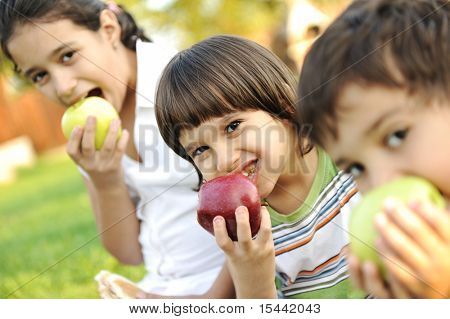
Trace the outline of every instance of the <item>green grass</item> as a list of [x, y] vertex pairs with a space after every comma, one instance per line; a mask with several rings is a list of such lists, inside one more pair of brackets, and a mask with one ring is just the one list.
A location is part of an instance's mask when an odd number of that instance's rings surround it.
[[86, 191], [80, 175], [73, 163], [66, 156], [55, 155], [39, 159], [36, 167], [20, 171], [16, 183], [0, 187], [0, 298], [98, 298], [96, 283], [93, 278], [102, 268], [121, 274], [133, 280], [140, 280], [144, 274], [144, 268], [122, 266], [104, 250], [97, 235], [96, 227]]

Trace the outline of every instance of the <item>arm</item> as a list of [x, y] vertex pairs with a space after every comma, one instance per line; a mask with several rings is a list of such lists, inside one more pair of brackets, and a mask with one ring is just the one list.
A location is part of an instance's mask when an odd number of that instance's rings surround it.
[[130, 197], [123, 179], [119, 178], [116, 182], [106, 183], [108, 185], [103, 186], [98, 184], [94, 184], [91, 180], [84, 178], [85, 183], [87, 187], [97, 226], [98, 231], [102, 242], [107, 251], [110, 253], [122, 263], [127, 264], [136, 265], [141, 263], [143, 259], [140, 245], [138, 240], [139, 232], [139, 222], [135, 213], [135, 206]]
[[[137, 298], [138, 299], [228, 299], [235, 298], [235, 293], [233, 283], [230, 275], [225, 264], [211, 287], [205, 294], [199, 295], [171, 296], [166, 296], [148, 293], [147, 293], [142, 290], [135, 284], [133, 284], [134, 290], [128, 289], [126, 288], [131, 286], [129, 281], [125, 279], [121, 280], [117, 278], [113, 281], [103, 277], [99, 279], [98, 290], [101, 298], [106, 299], [115, 299], [119, 296], [128, 295], [129, 298], [133, 299]], [[126, 289], [129, 293], [123, 293]]]
[[120, 139], [116, 140], [117, 132], [120, 126], [120, 121], [113, 121], [110, 126], [107, 137], [101, 150], [96, 151], [94, 146], [95, 130], [96, 125], [95, 118], [90, 117], [87, 122], [85, 128], [75, 128], [67, 144], [67, 152], [74, 161], [88, 173], [89, 177], [84, 179], [87, 187], [101, 239], [106, 249], [121, 262], [129, 264], [138, 264], [142, 262], [142, 256], [138, 240], [139, 230], [139, 222], [135, 213], [135, 206], [130, 197], [124, 181], [121, 160], [125, 151], [129, 136], [128, 132], [124, 130]]
[[[227, 262], [212, 286], [209, 291], [202, 295], [174, 296], [164, 296], [142, 292], [142, 290], [134, 295], [128, 297], [143, 299], [162, 299], [166, 298], [173, 299], [199, 299], [204, 298], [208, 299], [231, 298], [277, 298], [275, 283], [275, 263], [274, 248], [271, 229], [270, 216], [265, 207], [261, 208], [262, 219], [260, 229], [255, 240], [251, 240], [251, 232], [249, 223], [248, 212], [245, 207], [240, 207], [236, 211], [238, 242], [234, 242], [229, 238], [223, 218], [216, 218], [214, 221], [214, 231], [217, 243], [227, 256]], [[121, 283], [116, 281], [115, 284], [107, 281], [100, 281], [98, 289], [101, 297], [107, 299], [115, 298], [122, 293], [117, 290], [122, 290]]]

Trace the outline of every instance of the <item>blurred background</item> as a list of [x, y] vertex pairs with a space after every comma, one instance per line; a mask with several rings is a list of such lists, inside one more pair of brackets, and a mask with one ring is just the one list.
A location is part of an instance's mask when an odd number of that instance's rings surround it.
[[[99, 240], [87, 194], [79, 172], [64, 151], [65, 140], [60, 129], [60, 119], [65, 109], [49, 101], [27, 83], [16, 77], [10, 64], [0, 56], [0, 298], [97, 298], [96, 284], [92, 278], [103, 268], [137, 281], [144, 276], [144, 267], [122, 266], [103, 249]], [[116, 2], [125, 6], [135, 17], [150, 37], [158, 41], [164, 41], [179, 49], [183, 49], [194, 43], [214, 34], [235, 34], [249, 38], [272, 50], [298, 75], [304, 55], [311, 43], [321, 34], [328, 24], [350, 1], [346, 0], [129, 0]]]

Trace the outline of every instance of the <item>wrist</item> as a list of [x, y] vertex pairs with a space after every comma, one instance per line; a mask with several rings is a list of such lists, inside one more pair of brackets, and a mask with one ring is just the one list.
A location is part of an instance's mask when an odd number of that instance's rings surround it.
[[115, 189], [119, 187], [123, 184], [124, 186], [124, 180], [123, 169], [118, 169], [120, 170], [107, 172], [97, 173], [97, 172], [89, 174], [89, 176], [92, 182], [97, 189]]
[[260, 284], [247, 286], [247, 287], [236, 285], [236, 298], [239, 299], [277, 299], [277, 292], [274, 280], [272, 283]]

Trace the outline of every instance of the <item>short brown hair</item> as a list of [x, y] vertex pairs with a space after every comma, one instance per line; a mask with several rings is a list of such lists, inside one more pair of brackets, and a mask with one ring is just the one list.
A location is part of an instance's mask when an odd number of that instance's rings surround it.
[[254, 42], [240, 37], [223, 35], [208, 38], [177, 54], [166, 67], [161, 77], [156, 96], [156, 113], [158, 125], [162, 136], [167, 144], [180, 156], [192, 162], [189, 156], [179, 142], [180, 132], [184, 129], [197, 127], [202, 123], [214, 117], [220, 117], [237, 111], [256, 110], [263, 110], [278, 119], [288, 119], [296, 128], [295, 113], [295, 91], [296, 83], [295, 78], [288, 68], [273, 54], [268, 50]]
[[420, 93], [428, 96], [438, 94], [448, 99], [450, 91], [450, 3], [446, 0], [359, 0], [353, 2], [329, 27], [313, 45], [306, 57], [301, 74], [298, 92], [297, 114], [299, 123], [312, 125], [311, 141], [323, 145], [325, 136], [330, 134], [337, 139], [336, 120], [336, 103], [343, 88], [350, 82], [358, 82], [363, 85], [373, 84], [406, 89], [411, 93]]

